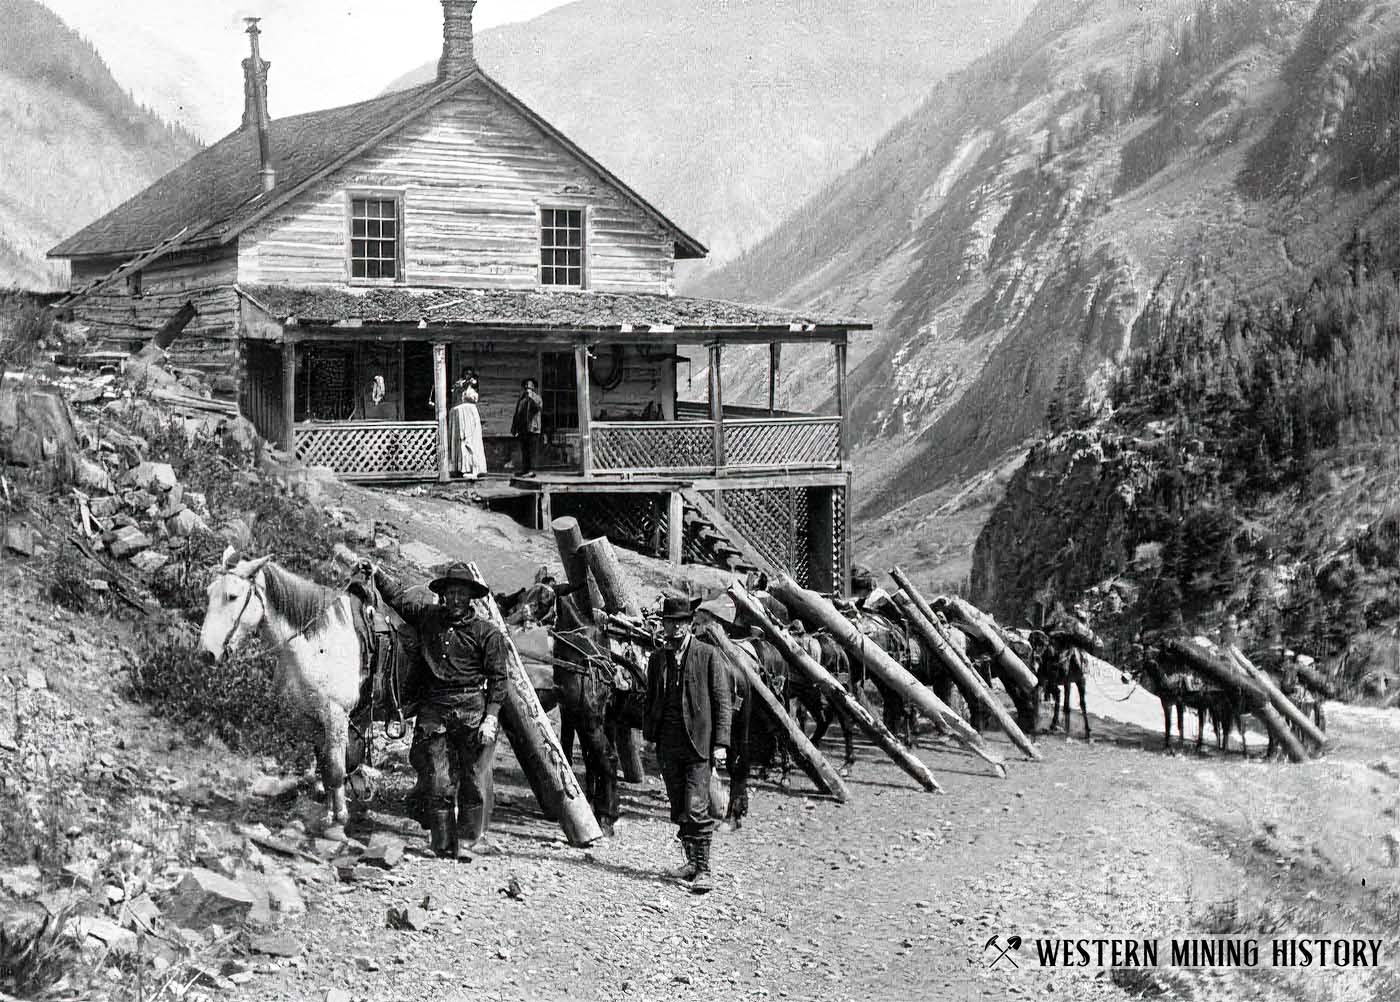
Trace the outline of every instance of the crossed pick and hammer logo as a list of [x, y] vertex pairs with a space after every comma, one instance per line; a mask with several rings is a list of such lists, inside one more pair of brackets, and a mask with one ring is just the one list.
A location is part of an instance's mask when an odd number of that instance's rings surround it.
[[1013, 935], [1006, 938], [1004, 947], [997, 934], [993, 934], [984, 945], [984, 955], [989, 951], [995, 951], [995, 955], [988, 963], [988, 967], [995, 967], [1004, 960], [1012, 967], [1020, 969], [1012, 953], [1020, 949], [1023, 943], [1021, 936]]

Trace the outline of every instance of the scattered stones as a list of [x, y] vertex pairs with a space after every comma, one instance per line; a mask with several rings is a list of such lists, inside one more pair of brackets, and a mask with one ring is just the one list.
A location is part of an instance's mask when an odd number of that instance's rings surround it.
[[120, 498], [113, 496], [92, 498], [88, 503], [90, 514], [97, 519], [109, 519], [118, 514], [121, 503]]
[[351, 998], [348, 992], [343, 989], [337, 988], [331, 988], [326, 991], [324, 997], [323, 1002], [351, 1002]]
[[375, 972], [381, 969], [378, 962], [369, 956], [362, 955], [358, 955], [353, 958], [353, 961], [359, 970], [365, 972]]
[[170, 922], [183, 927], [203, 930], [216, 923], [235, 924], [242, 921], [254, 907], [256, 900], [254, 894], [242, 885], [208, 869], [196, 868], [187, 872], [173, 893], [167, 914]]
[[125, 492], [122, 496], [122, 502], [125, 507], [138, 514], [147, 513], [159, 504], [157, 497], [145, 490], [132, 490]]
[[77, 486], [86, 491], [103, 494], [109, 493], [113, 488], [110, 476], [105, 468], [99, 463], [84, 457], [77, 457], [74, 474]]
[[97, 879], [98, 868], [94, 860], [82, 860], [66, 864], [62, 867], [61, 874], [65, 881], [71, 885], [85, 889], [92, 889]]
[[47, 678], [45, 672], [37, 666], [31, 666], [27, 669], [26, 678], [26, 685], [29, 690], [34, 691], [43, 691], [49, 688]]
[[278, 777], [263, 775], [257, 778], [250, 787], [250, 792], [252, 796], [271, 799], [280, 797], [295, 792], [298, 787], [298, 781], [296, 777]]
[[87, 947], [90, 941], [95, 941], [95, 945], [120, 955], [133, 954], [138, 950], [137, 934], [105, 918], [84, 916], [71, 920], [67, 927], [68, 934], [78, 941], [83, 947]]
[[147, 931], [153, 930], [156, 924], [161, 919], [161, 911], [149, 895], [143, 894], [124, 903], [120, 912], [119, 922], [124, 927]]
[[0, 871], [0, 889], [17, 898], [32, 898], [40, 892], [42, 875], [38, 867], [32, 864], [22, 866]]
[[208, 525], [202, 517], [188, 508], [184, 508], [167, 519], [165, 525], [170, 535], [178, 537], [186, 537], [209, 532]]

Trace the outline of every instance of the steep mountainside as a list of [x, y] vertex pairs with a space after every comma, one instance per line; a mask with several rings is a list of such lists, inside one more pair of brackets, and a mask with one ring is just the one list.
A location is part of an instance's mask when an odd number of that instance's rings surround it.
[[[1397, 90], [1400, 7], [1376, 0], [1043, 0], [1008, 44], [945, 81], [860, 164], [813, 199], [750, 253], [701, 282], [696, 293], [796, 305], [871, 318], [878, 327], [853, 354], [855, 411], [866, 460], [861, 475], [866, 530], [878, 536], [922, 519], [930, 503], [901, 506], [1015, 456], [1043, 429], [1047, 405], [1065, 386], [1102, 383], [1108, 367], [1152, 332], [1142, 315], [1158, 289], [1170, 293], [1201, 267], [1214, 285], [1239, 294], [1302, 281], [1360, 225], [1393, 230], [1393, 184], [1400, 161]], [[791, 396], [823, 397], [831, 392], [824, 354], [803, 361], [785, 356]], [[733, 397], [741, 396], [746, 374], [736, 365]]]
[[44, 7], [32, 0], [0, 0], [0, 130], [6, 138], [0, 145], [0, 173], [6, 181], [0, 191], [0, 286], [55, 287], [67, 279], [44, 255], [46, 249], [121, 202], [192, 153], [198, 147], [192, 137], [166, 125], [131, 99], [115, 80], [93, 48]]
[[[702, 4], [688, 0], [587, 0], [556, 9], [532, 21], [486, 31], [477, 39], [478, 57], [487, 70], [708, 245], [712, 262], [725, 261], [752, 244], [816, 190], [846, 169], [940, 80], [1007, 37], [1030, 9], [1034, 0], [742, 0]], [[425, 81], [437, 70], [434, 63], [395, 83], [396, 89]], [[692, 276], [710, 264], [687, 266]]]

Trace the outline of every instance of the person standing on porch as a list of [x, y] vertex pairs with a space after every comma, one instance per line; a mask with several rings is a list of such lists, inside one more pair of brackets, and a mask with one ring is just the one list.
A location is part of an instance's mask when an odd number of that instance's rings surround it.
[[474, 481], [487, 472], [485, 458], [482, 425], [477, 406], [479, 395], [473, 381], [467, 381], [461, 391], [458, 404], [449, 412], [448, 444], [454, 477], [460, 477]]
[[522, 392], [515, 409], [511, 430], [511, 434], [519, 440], [521, 451], [520, 475], [526, 477], [535, 476], [536, 451], [542, 430], [542, 399], [538, 392], [536, 380], [527, 377], [522, 383]]
[[650, 655], [643, 738], [656, 744], [657, 757], [670, 805], [670, 819], [677, 824], [687, 863], [666, 875], [690, 882], [691, 891], [702, 894], [714, 888], [709, 859], [716, 822], [709, 814], [710, 769], [726, 762], [732, 714], [730, 676], [721, 651], [691, 635], [692, 606], [684, 596], [667, 596], [661, 611], [666, 646]]

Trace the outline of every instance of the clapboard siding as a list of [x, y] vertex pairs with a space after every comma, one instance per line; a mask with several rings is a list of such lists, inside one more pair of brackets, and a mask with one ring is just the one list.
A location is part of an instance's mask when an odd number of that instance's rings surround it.
[[[173, 365], [199, 370], [211, 376], [231, 377], [237, 369], [236, 335], [238, 303], [234, 287], [236, 276], [236, 255], [231, 247], [223, 251], [177, 254], [152, 264], [141, 272], [141, 296], [132, 296], [125, 282], [117, 282], [76, 302], [73, 318], [91, 326], [91, 339], [100, 347], [124, 351], [150, 339], [189, 300], [198, 312], [173, 343], [169, 353]], [[73, 263], [73, 285], [78, 288], [116, 269], [120, 260]]]
[[477, 87], [433, 110], [354, 164], [345, 166], [239, 238], [238, 279], [247, 284], [341, 285], [347, 283], [348, 192], [358, 190], [397, 192], [403, 197], [404, 284], [424, 286], [502, 287], [524, 289], [539, 288], [539, 206], [587, 209], [586, 286], [597, 291], [671, 293], [675, 240], [636, 204], [484, 88]]

